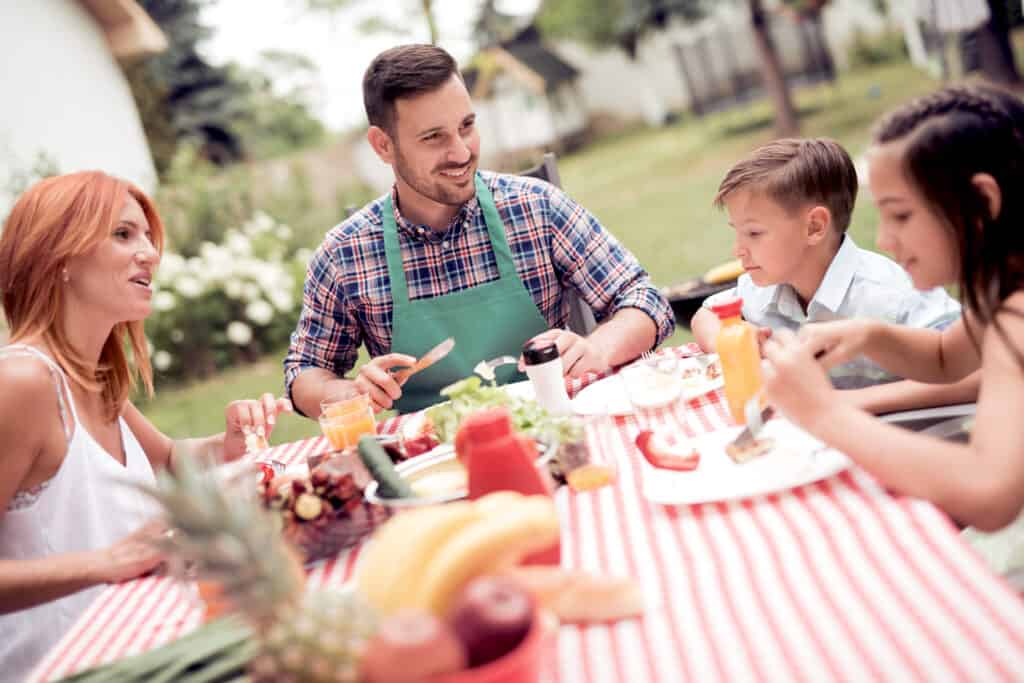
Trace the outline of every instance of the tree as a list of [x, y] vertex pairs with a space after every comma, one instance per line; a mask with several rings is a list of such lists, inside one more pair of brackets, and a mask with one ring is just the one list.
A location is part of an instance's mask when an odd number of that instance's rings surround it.
[[141, 5], [167, 35], [169, 45], [167, 50], [129, 68], [127, 72], [143, 121], [158, 170], [165, 172], [179, 144], [185, 141], [193, 142], [209, 160], [223, 164], [242, 158], [244, 152], [234, 124], [244, 92], [244, 86], [231, 78], [228, 69], [209, 65], [198, 52], [198, 44], [211, 33], [200, 21], [200, 10], [209, 0], [141, 0]]
[[[664, 25], [671, 16], [680, 16], [687, 20], [693, 20], [703, 15], [707, 0], [546, 0], [537, 21], [542, 30], [549, 35], [580, 39], [592, 45], [605, 46], [614, 41], [622, 45], [631, 55], [635, 55], [636, 43], [647, 30]], [[761, 71], [765, 87], [776, 110], [776, 133], [781, 136], [795, 135], [799, 128], [796, 113], [776, 48], [770, 34], [767, 15], [760, 0], [748, 0], [752, 30], [761, 60]], [[816, 0], [796, 0], [814, 4], [819, 7], [826, 3]]]
[[230, 66], [232, 79], [246, 85], [246, 99], [236, 125], [248, 155], [257, 158], [267, 158], [318, 143], [323, 139], [325, 130], [322, 122], [310, 114], [316, 89], [318, 71], [316, 65], [306, 56], [284, 51], [268, 50], [262, 53], [256, 68], [246, 68], [236, 65]]
[[767, 18], [761, 0], [748, 0], [751, 24], [756, 46], [761, 58], [761, 69], [763, 82], [775, 109], [775, 130], [777, 137], [793, 137], [800, 131], [797, 115], [779, 56], [771, 36]]
[[[302, 7], [309, 10], [333, 14], [360, 6], [367, 6], [379, 0], [294, 0]], [[435, 0], [403, 0], [410, 9], [412, 13], [421, 15], [427, 26], [431, 45], [439, 42], [439, 35], [435, 11], [436, 7]], [[366, 33], [389, 33], [397, 35], [409, 35], [409, 32], [398, 27], [391, 21], [381, 15], [371, 15], [360, 24], [360, 30]]]

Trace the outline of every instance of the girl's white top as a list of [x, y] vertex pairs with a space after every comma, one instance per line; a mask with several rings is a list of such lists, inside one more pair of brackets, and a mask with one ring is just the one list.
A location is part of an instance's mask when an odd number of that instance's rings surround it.
[[[38, 359], [47, 365], [54, 379], [67, 441], [67, 452], [56, 474], [38, 487], [16, 493], [0, 519], [0, 560], [28, 560], [107, 547], [134, 531], [144, 523], [159, 514], [159, 505], [128, 483], [155, 483], [154, 473], [144, 451], [122, 417], [119, 422], [126, 462], [123, 466], [88, 433], [78, 418], [66, 376], [54, 360], [34, 347], [17, 344], [0, 349], [0, 359], [14, 354]], [[44, 604], [0, 616], [0, 678], [5, 681], [23, 681], [44, 656], [65, 634], [83, 612], [106, 586], [101, 584]]]

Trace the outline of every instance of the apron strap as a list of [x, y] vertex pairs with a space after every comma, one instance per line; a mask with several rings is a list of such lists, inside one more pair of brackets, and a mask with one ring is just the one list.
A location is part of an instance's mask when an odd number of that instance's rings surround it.
[[518, 278], [505, 230], [495, 205], [492, 194], [483, 181], [480, 175], [476, 173], [475, 182], [477, 199], [483, 212], [492, 247], [501, 278]]
[[[492, 194], [478, 172], [475, 176], [476, 197], [484, 216], [491, 245], [499, 272], [499, 279], [519, 279], [507, 239], [505, 229], [495, 205]], [[386, 259], [390, 281], [392, 299], [396, 307], [409, 304], [408, 285], [403, 265], [392, 199], [390, 193], [384, 200], [382, 208], [383, 233]]]
[[394, 209], [390, 192], [384, 201], [382, 211], [384, 244], [392, 297], [395, 307], [407, 305], [409, 301], [407, 280], [405, 276], [398, 236], [397, 225], [394, 216]]

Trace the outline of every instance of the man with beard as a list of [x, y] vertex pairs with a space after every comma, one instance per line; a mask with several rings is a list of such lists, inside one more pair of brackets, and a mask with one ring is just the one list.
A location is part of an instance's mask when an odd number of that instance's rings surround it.
[[[671, 309], [632, 255], [585, 210], [554, 186], [539, 180], [477, 170], [480, 144], [472, 101], [450, 54], [433, 45], [406, 45], [381, 52], [368, 67], [363, 82], [364, 103], [370, 125], [368, 139], [378, 156], [394, 170], [394, 188], [331, 230], [309, 264], [301, 317], [285, 362], [286, 388], [296, 407], [308, 416], [318, 416], [322, 399], [352, 384], [369, 393], [375, 409], [417, 410], [438, 401], [441, 387], [471, 374], [477, 362], [503, 355], [519, 356], [525, 341], [555, 342], [569, 377], [620, 365], [657, 346], [674, 329]], [[564, 329], [569, 308], [563, 293], [574, 288], [602, 323], [585, 338]], [[408, 365], [448, 336], [456, 339], [455, 349], [442, 360], [400, 384], [390, 371]], [[355, 366], [359, 344], [365, 344], [372, 358], [351, 381], [341, 377]], [[499, 380], [515, 379], [515, 368], [509, 366]]]

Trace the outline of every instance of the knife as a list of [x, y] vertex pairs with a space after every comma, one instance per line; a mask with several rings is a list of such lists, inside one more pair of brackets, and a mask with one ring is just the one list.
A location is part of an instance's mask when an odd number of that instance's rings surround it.
[[454, 337], [449, 337], [441, 342], [417, 360], [413, 366], [396, 370], [392, 373], [394, 378], [399, 385], [403, 384], [414, 374], [430, 366], [443, 358], [453, 349], [455, 342]]
[[[744, 413], [746, 425], [739, 434], [729, 445], [735, 448], [742, 448], [751, 444], [763, 428], [765, 423], [774, 416], [775, 410], [773, 406], [769, 405], [759, 410], [763, 392], [760, 391], [745, 402]], [[819, 359], [824, 355], [825, 349], [815, 352], [814, 359]]]
[[773, 417], [775, 410], [770, 404], [759, 411], [760, 392], [746, 402], [744, 411], [746, 424], [744, 428], [736, 438], [731, 442], [731, 446], [740, 448], [745, 447], [752, 443], [767, 421]]

